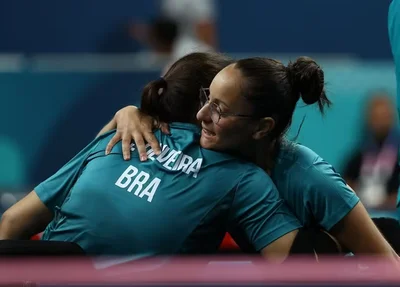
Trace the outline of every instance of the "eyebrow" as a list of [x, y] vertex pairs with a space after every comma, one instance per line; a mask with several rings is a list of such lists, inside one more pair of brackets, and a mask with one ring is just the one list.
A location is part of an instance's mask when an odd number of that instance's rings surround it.
[[214, 99], [215, 102], [219, 104], [221, 104], [227, 108], [229, 109], [230, 107], [224, 102], [218, 99]]
[[[221, 104], [225, 106], [225, 107], [229, 109], [230, 108], [229, 105], [228, 105], [224, 102], [221, 100], [217, 98], [214, 98], [213, 101], [219, 104]], [[206, 89], [204, 90], [207, 90], [210, 94], [211, 95], [210, 89], [208, 88]]]

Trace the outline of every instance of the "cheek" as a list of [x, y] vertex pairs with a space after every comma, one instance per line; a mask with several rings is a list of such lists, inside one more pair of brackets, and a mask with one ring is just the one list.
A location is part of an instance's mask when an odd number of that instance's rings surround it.
[[233, 147], [234, 146], [241, 145], [241, 143], [248, 142], [251, 137], [251, 133], [248, 126], [241, 123], [237, 123], [233, 124], [232, 123], [222, 124], [218, 126], [216, 124], [215, 131], [219, 142], [225, 146], [229, 146]]

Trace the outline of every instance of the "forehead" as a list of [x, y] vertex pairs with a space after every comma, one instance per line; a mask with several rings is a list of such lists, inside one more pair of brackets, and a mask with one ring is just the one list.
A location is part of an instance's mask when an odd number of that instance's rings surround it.
[[230, 108], [235, 109], [247, 104], [244, 98], [240, 96], [241, 86], [241, 74], [239, 70], [235, 68], [234, 64], [228, 66], [219, 72], [213, 80], [210, 86], [210, 99], [213, 101], [221, 102]]

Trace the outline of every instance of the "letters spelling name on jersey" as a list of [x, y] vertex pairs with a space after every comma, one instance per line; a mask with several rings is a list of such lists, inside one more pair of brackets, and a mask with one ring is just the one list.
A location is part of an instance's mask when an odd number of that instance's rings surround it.
[[[153, 161], [157, 161], [160, 163], [164, 163], [163, 165], [166, 169], [175, 171], [176, 170], [180, 170], [185, 173], [189, 175], [191, 173], [194, 178], [196, 178], [201, 168], [203, 160], [202, 158], [198, 158], [194, 160], [191, 156], [184, 154], [180, 151], [176, 151], [170, 148], [166, 145], [159, 144], [162, 149], [161, 154], [155, 157], [154, 151], [151, 148], [149, 144], [146, 144], [147, 154], [148, 158]], [[136, 149], [134, 144], [131, 144], [131, 151], [134, 151]]]
[[[130, 165], [118, 179], [115, 183], [115, 185], [123, 189], [127, 188], [127, 192], [132, 192], [135, 187], [134, 195], [142, 198], [147, 195], [147, 201], [151, 202], [162, 180], [157, 177], [153, 178], [149, 183], [150, 175], [144, 171], [140, 171], [134, 166]], [[188, 175], [192, 173], [193, 178], [197, 178], [197, 175], [201, 168], [203, 158], [198, 158], [195, 160], [191, 157], [181, 152], [170, 149], [167, 145], [161, 146], [162, 150], [161, 154], [154, 158], [154, 151], [151, 149], [149, 144], [146, 145], [148, 158], [153, 161], [156, 160], [161, 163], [165, 163], [162, 166], [169, 170], [180, 170]], [[131, 151], [135, 151], [135, 145], [131, 143]]]

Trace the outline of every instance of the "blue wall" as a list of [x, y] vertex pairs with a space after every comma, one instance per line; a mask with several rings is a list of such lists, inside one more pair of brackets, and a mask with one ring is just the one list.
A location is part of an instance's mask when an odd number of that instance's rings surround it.
[[[339, 53], [352, 54], [367, 58], [390, 58], [390, 51], [387, 36], [387, 13], [390, 0], [339, 0], [331, 1], [309, 0], [305, 1], [287, 0], [247, 0], [217, 0], [218, 12], [218, 25], [221, 50], [225, 52], [241, 52], [314, 53]], [[157, 14], [157, 0], [119, 0], [114, 2], [107, 0], [77, 0], [63, 1], [41, 0], [34, 1], [24, 0], [0, 1], [0, 52], [22, 52], [26, 53], [65, 52], [120, 52], [135, 51], [140, 48], [138, 44], [128, 38], [126, 26], [130, 20], [145, 20]]]

